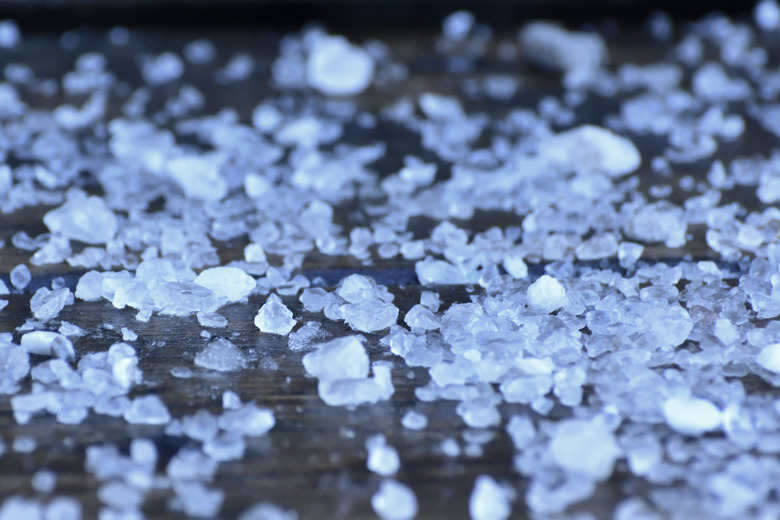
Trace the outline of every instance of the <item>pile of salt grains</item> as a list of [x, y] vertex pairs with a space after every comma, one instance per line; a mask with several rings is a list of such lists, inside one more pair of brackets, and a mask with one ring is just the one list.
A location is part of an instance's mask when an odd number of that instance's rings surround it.
[[[38, 160], [36, 167], [0, 168], [4, 212], [39, 203], [58, 205], [43, 218], [51, 234], [36, 238], [17, 233], [12, 245], [32, 252], [34, 266], [63, 261], [89, 270], [72, 290], [59, 281], [34, 293], [19, 345], [10, 333], [0, 335], [0, 386], [21, 425], [46, 412], [65, 424], [80, 424], [91, 412], [159, 428], [197, 443], [178, 452], [159, 476], [157, 447], [147, 439], [134, 439], [126, 456], [111, 444], [88, 447], [85, 466], [100, 482], [101, 519], [140, 518], [145, 495], [151, 490], [170, 489], [172, 508], [196, 517], [218, 516], [225, 495], [213, 482], [219, 462], [243, 458], [247, 438], [273, 434], [274, 414], [225, 391], [220, 415], [202, 410], [175, 419], [158, 395], [128, 396], [142, 381], [132, 329], [122, 329], [123, 342], [77, 358], [72, 344], [86, 331], [56, 317], [65, 306], [103, 299], [147, 322], [153, 314], [196, 317], [202, 326], [217, 331], [230, 326], [220, 307], [267, 294], [253, 321], [260, 333], [287, 336], [291, 350], [304, 351], [302, 371], [316, 378], [320, 399], [332, 406], [367, 406], [392, 397], [391, 362], [369, 360], [364, 333], [380, 333], [379, 345], [413, 367], [426, 367], [431, 380], [415, 390], [419, 401], [452, 400], [469, 433], [462, 452], [475, 458], [503, 427], [516, 447], [514, 467], [529, 482], [523, 499], [512, 485], [483, 474], [475, 481], [468, 512], [476, 520], [506, 519], [519, 499], [534, 518], [594, 518], [588, 513], [565, 513], [568, 507], [592, 496], [602, 481], [629, 473], [648, 484], [648, 492], [625, 499], [614, 509], [613, 518], [777, 517], [780, 474], [780, 406], [771, 392], [749, 392], [740, 379], [753, 373], [773, 385], [780, 383], [780, 310], [780, 251], [776, 243], [780, 213], [771, 206], [761, 212], [720, 203], [722, 193], [737, 185], [755, 187], [758, 200], [769, 205], [780, 200], [779, 158], [740, 158], [728, 166], [711, 159], [720, 142], [738, 138], [746, 125], [741, 114], [726, 112], [737, 101], [769, 132], [780, 133], [775, 118], [780, 81], [754, 35], [779, 30], [780, 10], [774, 0], [762, 0], [755, 9], [756, 28], [717, 16], [695, 25], [677, 44], [674, 62], [609, 69], [607, 46], [600, 36], [539, 22], [520, 31], [520, 51], [543, 65], [564, 72], [565, 101], [547, 97], [536, 110], [518, 109], [499, 121], [466, 112], [457, 98], [434, 93], [403, 99], [380, 114], [359, 114], [355, 107], [294, 114], [269, 100], [258, 105], [249, 128], [229, 109], [209, 118], [186, 118], [204, 99], [187, 84], [166, 106], [165, 116], [176, 121], [176, 134], [144, 118], [145, 87], [131, 95], [122, 117], [108, 123], [110, 157], [82, 156], [72, 133], [101, 121], [112, 76], [101, 54], [85, 54], [62, 82], [65, 93], [89, 96], [82, 108], [64, 104], [51, 113], [28, 112], [17, 90], [57, 91], [23, 66], [6, 68], [7, 83], [0, 84], [0, 115], [9, 136], [2, 149]], [[283, 40], [273, 80], [282, 89], [312, 89], [326, 96], [351, 96], [405, 75], [381, 44], [357, 45], [317, 29]], [[423, 291], [419, 302], [401, 316], [391, 292], [367, 276], [350, 275], [331, 292], [295, 272], [307, 251], [371, 260], [372, 254], [411, 261], [422, 285], [461, 284], [480, 287], [469, 302], [443, 307], [435, 290]], [[357, 116], [364, 126], [383, 116], [420, 134], [422, 144], [453, 166], [451, 178], [436, 182], [437, 166], [408, 156], [402, 170], [380, 179], [368, 166], [384, 153], [384, 145], [337, 146], [344, 121]], [[393, 478], [402, 463], [396, 448], [379, 434], [366, 440], [367, 468], [384, 478], [370, 503], [380, 518], [402, 520], [417, 515], [415, 491]], [[705, 182], [683, 176], [678, 187], [689, 195], [682, 206], [641, 195], [635, 173], [643, 161], [672, 182], [675, 165], [709, 158], [713, 162]], [[491, 32], [465, 11], [446, 18], [437, 48], [444, 54], [471, 57], [484, 53]], [[641, 260], [645, 243], [683, 248], [691, 226], [704, 225], [707, 243], [723, 262], [654, 263]], [[80, 519], [80, 503], [65, 496], [36, 501], [15, 495], [1, 504], [0, 518]], [[211, 340], [193, 361], [197, 367], [227, 373], [251, 369], [243, 351], [226, 338]], [[386, 202], [373, 209], [374, 223], [344, 235], [332, 218], [341, 200], [380, 194]], [[590, 91], [601, 95], [630, 94], [605, 127], [575, 124], [574, 111]], [[470, 234], [450, 221], [469, 218], [478, 210], [504, 210], [523, 216], [522, 226]], [[151, 87], [180, 80], [186, 65], [176, 53], [140, 60], [143, 78]], [[348, 325], [356, 334], [329, 339], [317, 320], [301, 324], [279, 295], [299, 298], [302, 309]], [[249, 235], [243, 260], [221, 266], [212, 241]], [[659, 157], [641, 157], [627, 133], [666, 135], [669, 145]], [[251, 57], [241, 54], [214, 75], [217, 82], [239, 81], [252, 72]], [[92, 165], [105, 195], [89, 196], [72, 186], [84, 161]], [[295, 512], [262, 502], [239, 516], [244, 520], [296, 518]], [[520, 79], [496, 76], [477, 88], [494, 97], [511, 97]], [[184, 50], [188, 63], [210, 63], [216, 53], [208, 41], [198, 40]], [[439, 220], [429, 237], [415, 239], [405, 226], [416, 215]], [[20, 34], [13, 22], [1, 22], [0, 47], [19, 46]], [[32, 486], [46, 496], [56, 488], [56, 473], [40, 470]], [[649, 23], [657, 39], [668, 40], [674, 27], [660, 15]], [[412, 410], [402, 418], [405, 429], [425, 430], [428, 417]], [[169, 198], [171, 212], [151, 215], [143, 210], [161, 194]], [[15, 291], [30, 283], [30, 270], [20, 265], [9, 277]], [[177, 136], [194, 134], [213, 151], [203, 152], [177, 143]], [[446, 456], [460, 456], [461, 444], [449, 437], [440, 447]], [[489, 149], [472, 147], [485, 129], [497, 134]], [[13, 450], [34, 451], [32, 438], [16, 437]], [[110, 36], [115, 46], [127, 43], [128, 32], [117, 28]], [[692, 92], [680, 86], [686, 67], [693, 71]], [[661, 200], [673, 186], [651, 187], [651, 197]], [[529, 276], [529, 264], [546, 263], [545, 275]], [[502, 54], [512, 60], [518, 48], [504, 45]], [[90, 245], [74, 255], [71, 240]], [[704, 61], [713, 47], [721, 60]]]

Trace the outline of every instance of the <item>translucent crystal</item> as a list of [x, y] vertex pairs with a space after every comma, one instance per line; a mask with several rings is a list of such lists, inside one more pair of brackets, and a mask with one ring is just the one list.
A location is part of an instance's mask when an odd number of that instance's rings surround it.
[[288, 335], [297, 322], [293, 318], [293, 314], [276, 294], [271, 294], [264, 305], [260, 308], [254, 320], [255, 326], [263, 332], [281, 335]]
[[394, 480], [383, 480], [380, 484], [379, 490], [371, 497], [371, 504], [374, 511], [382, 520], [410, 520], [416, 516], [418, 511], [418, 506], [416, 497], [410, 488]]
[[710, 401], [694, 397], [674, 397], [664, 401], [662, 411], [667, 423], [671, 428], [683, 434], [695, 436], [720, 428], [723, 420], [722, 412]]
[[223, 337], [210, 342], [207, 347], [195, 356], [194, 363], [198, 366], [205, 368], [222, 372], [232, 372], [242, 370], [246, 365], [246, 359], [242, 352], [233, 343]]
[[371, 56], [362, 48], [351, 44], [343, 37], [335, 36], [322, 36], [313, 41], [313, 46], [306, 63], [306, 76], [309, 86], [327, 95], [344, 96], [359, 94], [368, 88], [372, 80], [374, 72], [374, 62]]

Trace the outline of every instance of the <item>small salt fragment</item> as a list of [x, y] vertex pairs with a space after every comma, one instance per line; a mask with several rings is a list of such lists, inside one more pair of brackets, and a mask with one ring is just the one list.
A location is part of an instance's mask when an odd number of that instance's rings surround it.
[[397, 451], [394, 447], [387, 445], [385, 436], [380, 434], [369, 437], [366, 442], [366, 448], [368, 452], [367, 467], [369, 470], [382, 476], [389, 476], [395, 474], [398, 470], [400, 466], [400, 459]]
[[362, 301], [362, 302], [343, 305], [340, 309], [344, 320], [348, 323], [353, 330], [364, 332], [374, 332], [388, 328], [397, 322], [399, 311], [397, 307], [391, 303], [381, 302]]
[[14, 495], [5, 499], [0, 507], [0, 520], [43, 520], [43, 513], [41, 504], [37, 501]]
[[168, 174], [181, 188], [185, 195], [189, 198], [212, 202], [219, 201], [227, 195], [229, 187], [221, 172], [228, 157], [223, 153], [217, 152], [212, 152], [199, 155], [193, 154], [181, 155], [168, 160], [166, 166]]
[[566, 291], [559, 281], [550, 275], [542, 275], [539, 279], [529, 286], [527, 292], [527, 301], [529, 306], [542, 311], [546, 313], [550, 313], [564, 306], [567, 300], [566, 295]]
[[641, 257], [645, 247], [643, 245], [625, 241], [620, 243], [617, 253], [620, 266], [624, 268], [628, 268], [634, 265]]
[[173, 367], [170, 371], [171, 375], [176, 378], [185, 379], [191, 378], [193, 374], [191, 369], [184, 367]]
[[235, 392], [227, 390], [223, 393], [222, 398], [222, 405], [224, 409], [230, 410], [234, 410], [239, 408], [243, 405], [240, 398]]
[[289, 334], [297, 322], [293, 317], [293, 313], [284, 304], [279, 296], [275, 294], [271, 294], [264, 305], [260, 308], [254, 320], [255, 326], [263, 332], [277, 334], [283, 336]]
[[82, 507], [80, 502], [73, 497], [55, 497], [47, 504], [44, 516], [44, 520], [82, 520]]
[[562, 468], [568, 472], [598, 481], [603, 481], [610, 477], [613, 471], [616, 460], [622, 453], [611, 431], [606, 426], [602, 417], [597, 417], [588, 421], [584, 420], [572, 419], [562, 421], [558, 424], [550, 443], [550, 452], [554, 461]]
[[330, 301], [331, 300], [330, 293], [319, 287], [307, 288], [303, 290], [299, 298], [304, 307], [304, 310], [311, 312], [321, 312]]
[[404, 322], [412, 329], [425, 330], [434, 330], [439, 328], [440, 322], [430, 309], [420, 304], [416, 304], [409, 310], [404, 318]]
[[68, 288], [51, 291], [42, 286], [33, 296], [30, 301], [30, 307], [36, 319], [43, 321], [47, 321], [56, 317], [65, 306], [73, 303], [73, 296]]
[[222, 372], [233, 372], [242, 370], [246, 365], [246, 358], [236, 345], [224, 338], [220, 338], [209, 343], [207, 347], [196, 355], [194, 361], [195, 365], [205, 368]]
[[694, 397], [673, 397], [665, 401], [662, 408], [663, 414], [668, 425], [673, 429], [685, 435], [698, 436], [704, 433], [720, 428], [723, 420], [723, 413], [711, 401]]
[[217, 328], [225, 328], [228, 324], [228, 320], [223, 316], [217, 313], [210, 313], [198, 312], [196, 315], [198, 321], [200, 325], [204, 327]]
[[255, 279], [247, 274], [241, 269], [234, 267], [216, 267], [204, 270], [194, 279], [194, 283], [210, 289], [220, 300], [226, 303], [238, 302], [244, 300], [256, 286]]
[[178, 79], [184, 73], [184, 65], [180, 58], [173, 52], [164, 52], [158, 56], [146, 60], [142, 63], [141, 70], [144, 80], [151, 85], [160, 85]]
[[204, 453], [217, 461], [240, 460], [244, 455], [246, 448], [246, 443], [240, 434], [232, 433], [223, 433], [204, 443], [203, 448]]
[[276, 423], [274, 415], [272, 411], [267, 409], [257, 407], [253, 402], [236, 409], [226, 411], [218, 418], [218, 424], [221, 429], [227, 432], [238, 433], [245, 436], [259, 436], [263, 435], [272, 429]]
[[604, 40], [597, 34], [591, 34], [583, 32], [570, 32], [558, 25], [547, 22], [533, 22], [525, 26], [521, 31], [520, 36], [524, 50], [534, 60], [542, 64], [565, 72], [565, 84], [569, 87], [578, 87], [593, 82], [601, 65], [607, 60], [607, 49]]
[[0, 23], [0, 48], [11, 48], [17, 46], [21, 40], [21, 36], [20, 29], [14, 20], [2, 20]]
[[27, 286], [31, 279], [31, 275], [28, 267], [23, 264], [19, 264], [11, 270], [10, 275], [10, 279], [11, 283], [16, 289], [21, 290]]
[[202, 65], [209, 63], [216, 57], [216, 50], [211, 42], [205, 39], [200, 39], [188, 43], [184, 48], [183, 53], [186, 60], [193, 64]]
[[321, 36], [313, 42], [313, 47], [306, 62], [306, 80], [309, 86], [327, 95], [340, 96], [349, 96], [359, 94], [368, 88], [372, 80], [374, 72], [374, 62], [372, 56], [361, 47], [350, 44], [345, 38], [338, 36]]
[[57, 234], [71, 240], [75, 240], [89, 244], [104, 244], [114, 238], [118, 229], [118, 221], [115, 215], [106, 205], [102, 198], [94, 196], [87, 197], [82, 194], [72, 196], [61, 206], [45, 214], [43, 218], [44, 223], [52, 233]]
[[59, 329], [59, 333], [65, 336], [79, 337], [84, 335], [84, 330], [80, 327], [66, 321], [62, 321]]
[[238, 520], [298, 520], [298, 514], [294, 511], [285, 509], [270, 503], [258, 503], [243, 512], [238, 516]]
[[769, 371], [775, 373], [780, 374], [780, 343], [765, 346], [756, 357], [756, 361], [760, 366]]
[[122, 327], [121, 329], [122, 337], [123, 341], [134, 341], [138, 338], [138, 334], [126, 327]]
[[429, 291], [423, 291], [420, 296], [420, 304], [428, 308], [433, 312], [437, 312], [439, 310], [440, 302], [439, 294], [435, 292]]
[[780, 27], [780, 7], [776, 1], [777, 0], [761, 0], [754, 6], [754, 18], [757, 25], [764, 31], [771, 31]]
[[201, 482], [193, 481], [174, 481], [173, 487], [185, 513], [189, 516], [200, 518], [212, 518], [216, 517], [220, 510], [224, 499], [224, 491], [217, 489], [211, 489]]
[[139, 396], [133, 400], [131, 405], [124, 414], [125, 420], [131, 424], [139, 424], [162, 425], [169, 423], [171, 419], [170, 413], [165, 405], [159, 397], [155, 395]]
[[511, 515], [512, 503], [516, 499], [516, 494], [514, 490], [507, 486], [498, 484], [492, 477], [485, 475], [479, 475], [476, 480], [474, 488], [469, 500], [469, 512], [472, 520], [506, 520]]
[[73, 359], [75, 355], [72, 343], [68, 338], [61, 334], [55, 332], [43, 331], [33, 331], [23, 335], [21, 339], [21, 344], [25, 351], [31, 354], [46, 356], [54, 356], [68, 360]]
[[522, 256], [515, 254], [509, 254], [504, 257], [502, 265], [509, 275], [516, 279], [525, 279], [528, 275], [528, 268]]
[[320, 322], [310, 321], [305, 324], [295, 332], [290, 334], [288, 341], [288, 347], [293, 351], [299, 351], [306, 350], [313, 347], [312, 340], [323, 337], [325, 334], [321, 329], [322, 326]]
[[37, 442], [35, 438], [30, 436], [18, 436], [13, 439], [12, 447], [13, 451], [20, 453], [30, 453], [34, 451], [37, 447]]
[[85, 301], [95, 301], [100, 300], [103, 296], [103, 277], [102, 273], [95, 271], [90, 271], [81, 276], [76, 287], [75, 297]]
[[48, 494], [54, 491], [56, 486], [57, 478], [56, 474], [52, 471], [43, 469], [37, 471], [33, 476], [31, 482], [33, 488], [38, 492]]
[[427, 416], [419, 412], [413, 410], [409, 410], [403, 417], [401, 421], [402, 425], [406, 428], [412, 430], [421, 430], [426, 428], [428, 424], [428, 420]]
[[383, 480], [378, 490], [371, 498], [371, 504], [374, 511], [382, 520], [410, 520], [416, 516], [418, 512], [418, 505], [416, 497], [412, 490], [408, 487], [394, 480]]
[[441, 442], [440, 447], [442, 453], [449, 457], [456, 457], [460, 455], [461, 451], [460, 447], [455, 439], [451, 438], [446, 438]]
[[284, 116], [280, 113], [278, 109], [271, 105], [267, 104], [260, 104], [252, 111], [252, 124], [255, 128], [264, 133], [270, 133], [277, 129], [284, 119]]
[[266, 255], [261, 245], [256, 243], [252, 243], [247, 245], [244, 249], [244, 258], [246, 262], [251, 263], [263, 263], [267, 261]]
[[615, 256], [618, 251], [618, 242], [614, 235], [610, 233], [597, 234], [586, 240], [576, 247], [575, 252], [578, 259], [584, 261], [598, 260]]

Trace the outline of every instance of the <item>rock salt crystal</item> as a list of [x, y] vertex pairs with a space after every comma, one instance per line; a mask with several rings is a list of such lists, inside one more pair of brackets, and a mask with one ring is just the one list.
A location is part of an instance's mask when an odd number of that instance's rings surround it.
[[313, 41], [313, 47], [306, 62], [306, 80], [309, 86], [327, 95], [338, 96], [349, 96], [358, 94], [366, 90], [371, 83], [374, 72], [374, 60], [363, 48], [350, 44], [345, 38], [338, 36], [322, 36]]
[[475, 480], [475, 485], [469, 500], [469, 512], [472, 520], [506, 520], [511, 515], [512, 503], [516, 497], [515, 491], [507, 486], [499, 484], [491, 477], [486, 475], [481, 475]]
[[723, 420], [723, 413], [711, 401], [694, 397], [673, 397], [663, 402], [662, 411], [667, 424], [676, 431], [686, 435], [697, 436], [720, 428]]
[[241, 269], [234, 267], [216, 267], [203, 270], [193, 281], [194, 283], [210, 289], [219, 299], [225, 302], [230, 303], [238, 302], [246, 299], [250, 292], [255, 288], [256, 284], [255, 279], [247, 274]]
[[255, 326], [263, 332], [281, 335], [288, 335], [297, 322], [293, 317], [293, 313], [284, 304], [279, 296], [275, 294], [271, 294], [264, 305], [260, 308], [254, 320]]
[[614, 435], [606, 426], [601, 417], [597, 417], [588, 421], [571, 419], [562, 421], [558, 424], [550, 443], [550, 453], [554, 461], [561, 467], [568, 472], [599, 481], [605, 480], [611, 476], [616, 461], [622, 452], [616, 442]]
[[103, 244], [109, 241], [116, 235], [118, 228], [118, 221], [115, 215], [106, 205], [102, 198], [93, 196], [87, 197], [85, 195], [76, 193], [68, 198], [67, 202], [61, 206], [45, 214], [43, 218], [44, 223], [52, 233], [60, 235], [68, 239], [75, 240], [89, 244]]
[[397, 451], [394, 447], [387, 445], [385, 435], [375, 435], [368, 438], [366, 442], [366, 448], [368, 452], [367, 467], [369, 470], [382, 476], [389, 476], [395, 474], [400, 467], [400, 459]]
[[529, 286], [527, 292], [527, 299], [529, 307], [548, 313], [550, 313], [563, 307], [566, 303], [566, 291], [559, 281], [550, 275], [542, 275], [539, 279]]
[[412, 490], [408, 487], [394, 480], [383, 480], [378, 490], [371, 498], [371, 504], [374, 511], [382, 520], [410, 520], [416, 516], [418, 512], [418, 505], [416, 497]]

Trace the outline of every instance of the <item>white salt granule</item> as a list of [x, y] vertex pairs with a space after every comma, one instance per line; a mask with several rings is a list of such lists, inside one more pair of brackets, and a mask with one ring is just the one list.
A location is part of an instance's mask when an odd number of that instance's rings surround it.
[[585, 85], [594, 81], [599, 68], [607, 59], [607, 49], [604, 40], [597, 34], [591, 34], [583, 32], [570, 32], [558, 25], [547, 22], [533, 22], [525, 26], [521, 31], [520, 36], [524, 52], [534, 60], [546, 66], [565, 71], [565, 84], [569, 87], [575, 87]]
[[281, 335], [288, 335], [297, 322], [293, 317], [293, 313], [284, 304], [279, 296], [275, 294], [270, 294], [264, 305], [260, 308], [254, 320], [255, 326], [263, 332]]
[[361, 47], [350, 44], [345, 38], [338, 36], [321, 36], [312, 42], [313, 47], [306, 61], [306, 80], [309, 86], [327, 95], [340, 96], [349, 96], [359, 94], [368, 88], [372, 80], [374, 72], [374, 62], [372, 56]]
[[516, 497], [516, 492], [510, 487], [498, 484], [492, 477], [485, 475], [479, 475], [476, 480], [474, 488], [470, 497], [469, 504], [469, 512], [472, 520], [506, 520], [511, 515], [512, 503]]
[[249, 403], [239, 408], [231, 410], [227, 410], [218, 418], [218, 424], [221, 429], [227, 432], [237, 433], [247, 436], [259, 436], [263, 435], [272, 429], [276, 424], [274, 415], [272, 411], [267, 409], [257, 407], [254, 403]]
[[619, 244], [617, 253], [620, 267], [627, 268], [633, 266], [641, 257], [644, 250], [644, 246], [640, 244], [624, 241]]
[[374, 511], [382, 520], [410, 520], [416, 516], [418, 511], [418, 505], [416, 497], [412, 490], [405, 485], [394, 480], [383, 480], [378, 490], [371, 498], [371, 504]]
[[29, 520], [43, 520], [43, 514], [41, 504], [37, 501], [14, 495], [5, 499], [0, 509], [0, 520], [18, 520], [22, 519]]
[[82, 193], [76, 192], [61, 206], [45, 214], [43, 218], [44, 223], [52, 233], [60, 235], [68, 239], [75, 240], [89, 244], [104, 244], [114, 237], [118, 229], [118, 221], [115, 215], [106, 205], [102, 198], [94, 196], [88, 197]]
[[10, 275], [10, 280], [12, 285], [16, 288], [20, 290], [24, 289], [27, 286], [31, 279], [31, 275], [28, 267], [23, 264], [19, 264], [11, 270]]
[[55, 487], [56, 487], [57, 477], [53, 471], [43, 469], [37, 471], [33, 476], [31, 482], [33, 488], [39, 492], [48, 494], [54, 491]]
[[46, 512], [44, 516], [44, 520], [82, 520], [82, 508], [81, 504], [77, 499], [69, 497], [54, 497], [48, 504], [46, 507]]
[[131, 405], [124, 414], [125, 420], [131, 424], [139, 424], [162, 425], [167, 424], [171, 419], [170, 413], [165, 405], [159, 397], [155, 395], [139, 396], [133, 400]]
[[542, 140], [538, 148], [538, 153], [547, 163], [565, 171], [592, 174], [602, 173], [612, 177], [618, 177], [635, 171], [641, 165], [641, 157], [639, 151], [631, 141], [604, 128], [593, 125], [583, 125]]
[[399, 311], [397, 307], [391, 303], [363, 301], [362, 302], [343, 305], [340, 309], [343, 319], [355, 330], [363, 332], [373, 332], [385, 329], [396, 323], [398, 318]]
[[611, 476], [615, 463], [621, 452], [612, 433], [606, 426], [600, 416], [588, 421], [573, 419], [560, 421], [551, 440], [549, 449], [553, 459], [559, 466], [568, 472], [599, 481], [605, 480]]
[[256, 287], [256, 280], [241, 269], [234, 267], [215, 267], [203, 270], [194, 280], [194, 283], [210, 289], [221, 301], [228, 303], [238, 302], [246, 299], [252, 290]]
[[203, 446], [204, 453], [210, 457], [218, 461], [239, 460], [243, 458], [246, 448], [246, 443], [244, 439], [240, 434], [234, 433], [223, 433], [207, 441]]
[[238, 520], [298, 520], [298, 516], [296, 512], [291, 510], [287, 510], [270, 503], [258, 503], [243, 512], [238, 516]]
[[134, 341], [138, 338], [138, 334], [126, 327], [122, 327], [121, 330], [122, 337], [123, 341]]
[[272, 132], [281, 124], [284, 119], [284, 117], [276, 107], [268, 104], [260, 104], [253, 110], [252, 117], [252, 124], [255, 128], [264, 133], [268, 133]]
[[21, 40], [21, 34], [18, 25], [12, 20], [2, 20], [0, 23], [0, 48], [11, 48], [17, 46]]
[[42, 286], [33, 296], [30, 301], [30, 307], [36, 319], [42, 321], [46, 321], [55, 318], [65, 306], [73, 303], [73, 296], [68, 288], [51, 291]]
[[183, 52], [185, 59], [191, 63], [201, 65], [211, 62], [216, 57], [216, 50], [211, 42], [205, 39], [199, 39], [189, 43], [184, 47]]
[[219, 201], [227, 195], [229, 187], [221, 172], [228, 156], [221, 152], [213, 152], [199, 155], [193, 154], [183, 155], [169, 159], [166, 165], [168, 175], [177, 182], [187, 197], [210, 202]]
[[242, 370], [246, 364], [246, 358], [236, 345], [224, 338], [220, 338], [213, 341], [203, 350], [196, 355], [194, 361], [195, 365], [205, 368], [222, 372], [233, 372]]
[[13, 451], [20, 453], [30, 453], [34, 451], [37, 447], [37, 442], [35, 438], [30, 436], [18, 436], [13, 439], [12, 447]]
[[389, 476], [395, 474], [398, 470], [400, 466], [400, 460], [397, 450], [392, 446], [387, 445], [385, 436], [380, 434], [368, 438], [365, 445], [368, 452], [367, 467], [369, 470], [382, 476]]
[[710, 401], [694, 397], [673, 397], [664, 402], [662, 409], [665, 420], [670, 427], [680, 433], [687, 435], [698, 436], [704, 433], [715, 430], [721, 427], [723, 416], [722, 412]]
[[780, 25], [780, 7], [775, 0], [761, 0], [754, 6], [754, 18], [756, 23], [762, 30], [769, 31], [777, 29]]
[[419, 412], [411, 410], [406, 412], [401, 421], [402, 425], [406, 428], [412, 430], [421, 430], [426, 428], [428, 424], [428, 420], [427, 416]]
[[530, 307], [542, 311], [546, 313], [550, 313], [562, 307], [566, 304], [566, 291], [559, 281], [550, 275], [542, 275], [539, 279], [529, 286], [527, 292], [527, 302]]
[[598, 260], [615, 256], [618, 252], [618, 242], [614, 235], [610, 233], [599, 233], [586, 240], [576, 247], [575, 252], [578, 259], [584, 261]]
[[33, 331], [23, 335], [21, 339], [21, 344], [25, 351], [31, 354], [35, 354], [45, 356], [54, 356], [62, 359], [71, 360], [75, 358], [75, 353], [72, 342], [65, 336], [58, 333], [46, 331]]
[[224, 492], [219, 489], [211, 489], [201, 482], [193, 481], [177, 481], [173, 483], [173, 487], [184, 511], [188, 516], [203, 518], [213, 518], [218, 514], [224, 499]]
[[421, 304], [416, 304], [409, 310], [404, 318], [404, 322], [413, 330], [434, 330], [439, 328], [440, 324], [440, 320], [435, 316], [431, 310]]
[[461, 451], [460, 447], [455, 439], [451, 438], [446, 438], [441, 442], [440, 447], [442, 453], [449, 457], [456, 457], [460, 455]]
[[228, 320], [223, 316], [217, 313], [208, 313], [198, 312], [196, 315], [199, 324], [204, 327], [217, 328], [225, 328], [228, 324]]
[[146, 59], [141, 66], [141, 70], [144, 80], [151, 85], [160, 85], [178, 79], [184, 73], [184, 65], [181, 59], [173, 52], [165, 52], [155, 57]]
[[222, 398], [222, 405], [224, 409], [228, 410], [232, 410], [240, 408], [242, 404], [239, 396], [235, 392], [227, 390], [223, 393]]
[[361, 342], [356, 336], [349, 336], [335, 339], [321, 345], [317, 351], [306, 354], [303, 358], [303, 364], [308, 374], [323, 380], [358, 379], [367, 377], [369, 370], [369, 359]]
[[528, 275], [528, 268], [522, 256], [517, 254], [507, 254], [503, 260], [502, 265], [509, 275], [516, 279], [525, 279]]
[[327, 334], [321, 330], [322, 326], [320, 322], [310, 321], [305, 324], [295, 332], [290, 334], [288, 341], [288, 347], [294, 351], [299, 351], [306, 350], [313, 347], [312, 341], [315, 339], [320, 338]]
[[780, 374], [780, 343], [765, 346], [756, 357], [756, 362], [765, 369], [771, 372]]

